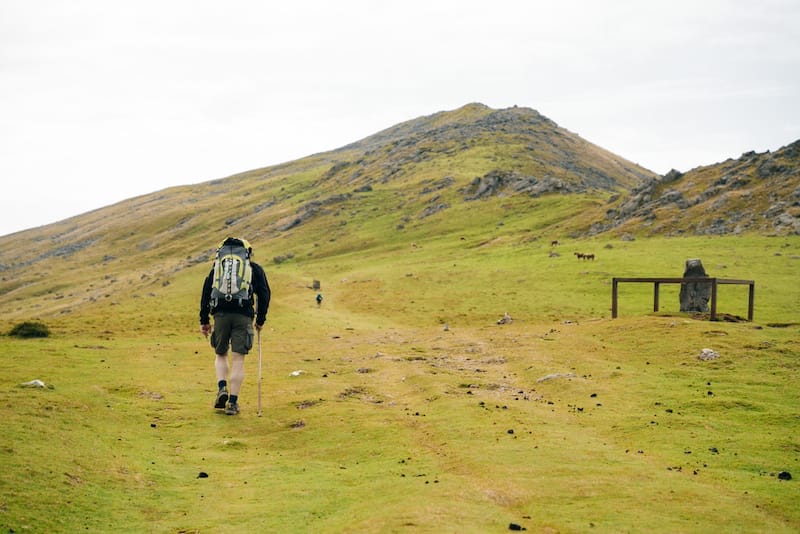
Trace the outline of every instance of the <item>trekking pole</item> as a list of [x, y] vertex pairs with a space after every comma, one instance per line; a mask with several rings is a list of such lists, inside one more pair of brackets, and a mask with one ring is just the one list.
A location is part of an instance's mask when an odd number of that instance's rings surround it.
[[258, 417], [261, 417], [262, 413], [262, 396], [261, 392], [262, 378], [262, 351], [261, 336], [261, 332], [259, 329], [257, 334], [258, 350], [258, 382], [257, 389], [258, 393], [257, 414]]

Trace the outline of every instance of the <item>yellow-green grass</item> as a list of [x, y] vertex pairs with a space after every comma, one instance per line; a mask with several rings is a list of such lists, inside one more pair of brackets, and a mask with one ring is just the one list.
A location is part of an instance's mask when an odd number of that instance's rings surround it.
[[[65, 291], [98, 295], [85, 301], [65, 296], [71, 306], [37, 315], [34, 296], [23, 301], [12, 317], [42, 319], [53, 331], [51, 338], [27, 340], [2, 337], [2, 437], [0, 441], [0, 527], [17, 532], [236, 532], [500, 532], [515, 523], [533, 532], [709, 532], [794, 532], [800, 529], [797, 481], [800, 471], [800, 396], [797, 392], [800, 321], [798, 238], [733, 237], [618, 240], [606, 238], [576, 240], [526, 229], [524, 221], [479, 210], [474, 215], [496, 223], [487, 231], [425, 233], [422, 227], [384, 236], [343, 234], [335, 241], [310, 242], [292, 261], [272, 265], [266, 244], [253, 242], [273, 285], [273, 304], [263, 336], [263, 417], [257, 417], [257, 350], [249, 355], [240, 417], [225, 417], [211, 409], [215, 389], [212, 351], [197, 329], [197, 301], [208, 263], [187, 267], [167, 261], [144, 279], [145, 265], [134, 265], [113, 284]], [[680, 276], [686, 258], [701, 258], [711, 276], [756, 280], [755, 322], [700, 321], [678, 311], [677, 288], [662, 287], [661, 313], [652, 314], [652, 288], [622, 286], [619, 319], [609, 318], [612, 276]], [[719, 313], [746, 316], [746, 288], [721, 287]], [[701, 348], [713, 348], [721, 357], [707, 363], [698, 359]], [[325, 300], [318, 309], [311, 281], [320, 279]], [[34, 389], [16, 387], [37, 378], [54, 388]], [[595, 262], [577, 260], [574, 251], [596, 253]], [[511, 325], [495, 324], [505, 311], [515, 319]], [[780, 471], [792, 472], [794, 480], [778, 480]]]

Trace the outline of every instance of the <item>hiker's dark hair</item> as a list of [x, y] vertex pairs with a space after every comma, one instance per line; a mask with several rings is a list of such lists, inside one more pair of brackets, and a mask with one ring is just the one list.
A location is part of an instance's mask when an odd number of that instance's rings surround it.
[[229, 236], [223, 241], [219, 244], [217, 248], [221, 248], [223, 246], [242, 246], [247, 250], [249, 255], [252, 255], [253, 251], [252, 247], [246, 239], [233, 237]]

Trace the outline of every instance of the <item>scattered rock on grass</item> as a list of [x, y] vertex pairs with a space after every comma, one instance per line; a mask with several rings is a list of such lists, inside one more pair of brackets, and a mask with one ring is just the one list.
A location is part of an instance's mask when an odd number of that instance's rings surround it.
[[551, 380], [563, 378], [574, 378], [576, 375], [573, 373], [552, 373], [537, 379], [537, 383], [539, 383]]
[[781, 471], [778, 475], [778, 479], [781, 480], [790, 480], [792, 479], [792, 475], [787, 471]]
[[708, 361], [715, 360], [719, 358], [719, 353], [709, 348], [703, 348], [699, 354], [698, 358], [703, 361]]
[[54, 385], [44, 383], [43, 380], [35, 379], [28, 382], [22, 383], [18, 385], [18, 387], [25, 388], [50, 389], [54, 389]]

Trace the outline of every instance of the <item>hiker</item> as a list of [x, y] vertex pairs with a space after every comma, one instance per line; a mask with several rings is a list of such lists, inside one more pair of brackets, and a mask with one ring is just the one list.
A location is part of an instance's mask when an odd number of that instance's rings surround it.
[[505, 311], [503, 318], [499, 319], [497, 322], [498, 325], [505, 324], [510, 324], [514, 321], [513, 320], [507, 311], [506, 313]]
[[[204, 281], [199, 312], [201, 332], [206, 338], [211, 334], [210, 341], [216, 356], [215, 367], [218, 390], [213, 408], [224, 410], [227, 415], [237, 415], [239, 411], [238, 399], [244, 376], [244, 361], [246, 355], [252, 347], [254, 335], [253, 324], [255, 319], [255, 329], [260, 332], [265, 322], [271, 296], [270, 288], [263, 267], [250, 260], [253, 254], [251, 245], [244, 239], [227, 237], [219, 246], [216, 253], [214, 266]], [[213, 330], [209, 318], [210, 314], [214, 316]]]
[[318, 293], [316, 297], [316, 302], [319, 308], [321, 305], [323, 298], [321, 294], [322, 293]]

